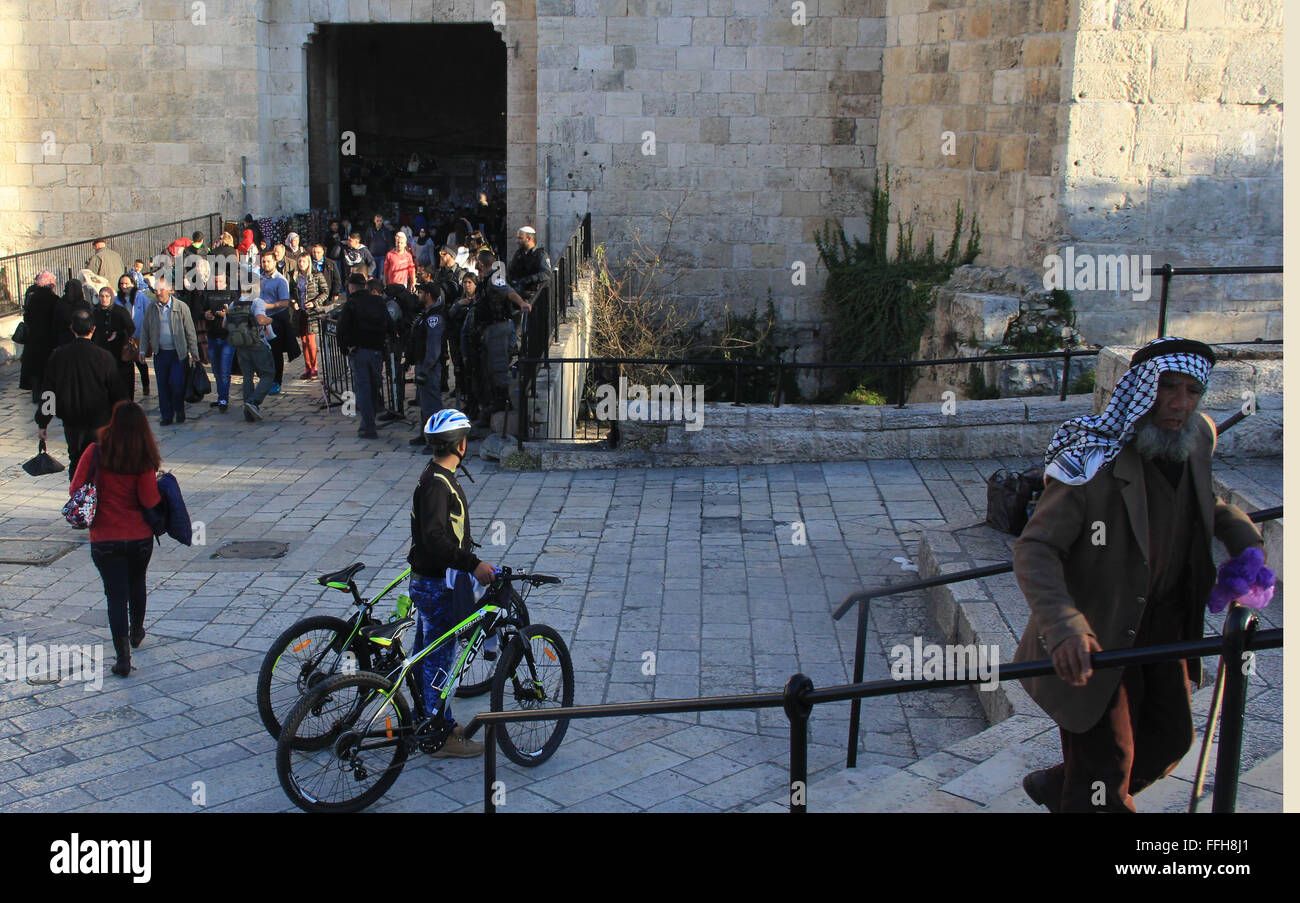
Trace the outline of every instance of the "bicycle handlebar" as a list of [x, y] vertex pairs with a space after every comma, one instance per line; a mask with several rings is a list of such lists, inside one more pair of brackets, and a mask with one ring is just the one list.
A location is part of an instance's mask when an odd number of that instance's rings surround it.
[[510, 568], [502, 566], [498, 571], [495, 582], [504, 583], [515, 581], [525, 581], [537, 586], [545, 584], [561, 584], [561, 578], [543, 574], [533, 574], [518, 572], [512, 572]]

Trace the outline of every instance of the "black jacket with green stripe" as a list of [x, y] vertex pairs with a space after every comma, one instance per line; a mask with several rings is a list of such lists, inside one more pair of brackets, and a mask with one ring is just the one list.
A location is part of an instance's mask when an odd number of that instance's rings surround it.
[[481, 561], [474, 553], [466, 498], [453, 473], [431, 461], [426, 467], [414, 492], [411, 516], [412, 546], [407, 558], [414, 574], [441, 579], [448, 567], [472, 573]]

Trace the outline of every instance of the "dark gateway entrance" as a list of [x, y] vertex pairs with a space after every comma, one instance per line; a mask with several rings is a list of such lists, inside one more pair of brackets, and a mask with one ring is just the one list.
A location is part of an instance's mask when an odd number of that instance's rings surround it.
[[506, 149], [506, 46], [490, 24], [320, 25], [307, 46], [310, 188], [310, 206], [339, 212], [360, 229], [377, 212], [397, 223], [412, 223], [420, 208], [441, 242], [462, 215], [499, 250], [504, 245]]

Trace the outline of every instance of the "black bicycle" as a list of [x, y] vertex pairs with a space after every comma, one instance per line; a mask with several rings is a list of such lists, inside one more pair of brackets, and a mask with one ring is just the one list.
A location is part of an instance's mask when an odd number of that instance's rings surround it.
[[[336, 674], [370, 670], [387, 675], [406, 657], [398, 638], [368, 637], [362, 631], [384, 625], [374, 614], [374, 607], [412, 573], [408, 566], [373, 597], [362, 598], [354, 578], [366, 566], [358, 561], [348, 567], [316, 578], [319, 585], [351, 594], [355, 611], [346, 619], [318, 614], [302, 619], [285, 630], [270, 646], [259, 671], [256, 689], [257, 706], [262, 721], [273, 738], [279, 739], [284, 716], [313, 688]], [[461, 699], [480, 695], [490, 688], [495, 663], [479, 660], [470, 665], [456, 693]], [[513, 618], [526, 626], [530, 620], [523, 598], [510, 586], [508, 604]], [[388, 621], [393, 622], [411, 615], [411, 598], [399, 593]]]
[[[402, 660], [387, 676], [365, 670], [331, 677], [308, 692], [285, 718], [276, 749], [276, 771], [286, 795], [302, 810], [317, 812], [348, 812], [361, 810], [382, 796], [395, 781], [413, 751], [432, 753], [444, 746], [454, 726], [444, 717], [449, 699], [493, 632], [503, 637], [492, 683], [490, 711], [519, 711], [572, 706], [574, 695], [574, 674], [569, 650], [557, 632], [548, 626], [520, 621], [510, 604], [497, 604], [516, 581], [534, 586], [560, 582], [558, 577], [538, 574], [516, 574], [502, 567], [478, 609], [410, 658]], [[568, 719], [498, 724], [496, 740], [504, 755], [523, 766], [538, 766], [554, 754], [567, 731]], [[425, 717], [424, 692], [420, 679], [406, 680], [414, 665], [434, 650], [460, 637], [468, 638], [442, 684], [432, 717]], [[376, 627], [362, 627], [361, 636], [396, 644], [415, 620], [406, 618]], [[410, 689], [418, 719], [401, 691], [404, 685]]]

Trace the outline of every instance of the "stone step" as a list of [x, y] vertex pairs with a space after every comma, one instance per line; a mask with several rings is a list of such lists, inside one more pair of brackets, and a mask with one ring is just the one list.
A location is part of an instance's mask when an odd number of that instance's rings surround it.
[[[901, 769], [882, 765], [840, 770], [809, 784], [807, 801], [809, 812], [1046, 812], [1027, 798], [1021, 785], [1025, 773], [1060, 762], [1059, 731], [1048, 718], [1017, 715]], [[1200, 751], [1199, 733], [1214, 689], [1207, 686], [1192, 696], [1199, 738], [1172, 774], [1137, 796], [1141, 812], [1181, 812], [1187, 809]], [[1279, 750], [1240, 775], [1237, 812], [1281, 811], [1282, 754]], [[1209, 811], [1213, 788], [1213, 772], [1217, 743], [1211, 745], [1210, 773], [1198, 811]], [[750, 810], [758, 812], [785, 812], [789, 804], [784, 800], [765, 803]]]

